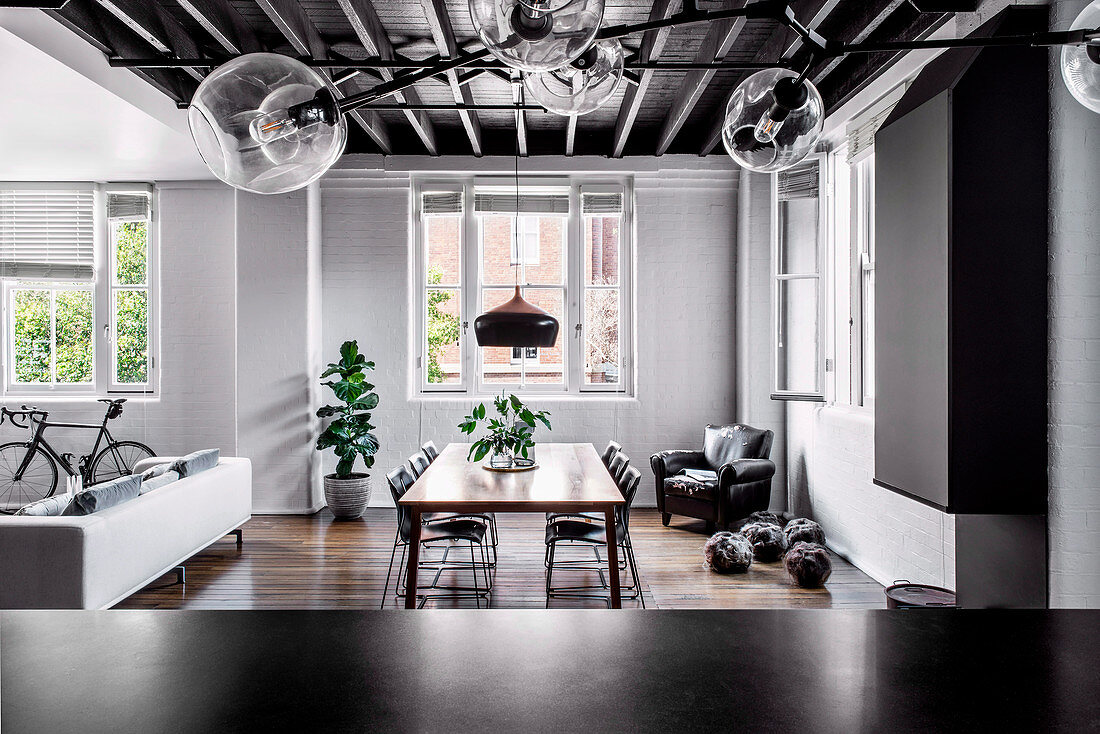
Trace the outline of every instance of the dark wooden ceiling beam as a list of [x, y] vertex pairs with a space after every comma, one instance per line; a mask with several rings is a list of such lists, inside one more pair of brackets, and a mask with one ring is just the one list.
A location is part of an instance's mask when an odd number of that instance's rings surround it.
[[[669, 148], [716, 72], [715, 70], [696, 70], [687, 73], [678, 93], [667, 114], [658, 142], [656, 155], [663, 155]], [[740, 17], [711, 23], [694, 60], [701, 63], [712, 62], [723, 58], [732, 46], [746, 24], [746, 18]], [[726, 5], [730, 7], [744, 6], [744, 0], [737, 0]]]
[[[197, 45], [187, 30], [160, 4], [151, 0], [98, 0], [99, 4], [160, 53], [174, 55], [181, 58], [195, 59], [201, 56]], [[183, 67], [182, 71], [200, 82], [204, 77], [204, 73], [197, 68]]]
[[[69, 0], [62, 9], [43, 11], [106, 55], [137, 58], [149, 55], [150, 51], [148, 45], [115, 17], [94, 6], [91, 0]], [[177, 103], [189, 101], [196, 86], [194, 80], [171, 70], [157, 69], [131, 68], [132, 72]]]
[[[847, 57], [841, 66], [836, 68], [820, 89], [827, 114], [849, 100], [869, 83], [886, 71], [906, 54], [902, 51], [893, 51], [868, 54], [854, 54]], [[898, 18], [880, 26], [879, 33], [874, 34], [870, 40], [879, 41], [909, 41], [925, 39], [952, 17], [950, 13], [921, 13], [915, 16], [916, 12], [913, 8], [914, 17]], [[910, 10], [909, 6], [903, 6], [902, 10]], [[892, 26], [889, 33], [882, 33]]]
[[[643, 70], [639, 75], [639, 82], [625, 91], [616, 122], [613, 138], [612, 157], [621, 157], [654, 73], [652, 70]], [[658, 30], [645, 32], [638, 53], [638, 59], [645, 62], [654, 61], [661, 55], [672, 28], [663, 28]], [[678, 12], [682, 5], [682, 0], [655, 0], [649, 16], [649, 20], [663, 20]]]
[[[802, 45], [801, 37], [785, 25], [779, 24], [753, 58], [753, 63], [769, 63], [779, 60], [790, 59], [798, 52]], [[791, 4], [797, 19], [810, 30], [817, 30], [840, 3], [840, 0], [804, 0]], [[734, 92], [743, 80], [753, 72], [748, 72], [737, 79], [717, 111], [716, 118], [700, 149], [700, 156], [708, 155], [721, 141], [725, 112]]]
[[[298, 54], [319, 59], [328, 58], [329, 48], [316, 27], [296, 0], [257, 0], [257, 2]], [[386, 155], [393, 151], [387, 126], [377, 112], [357, 110], [351, 113], [351, 117], [357, 122]], [[356, 93], [366, 90], [359, 77], [352, 77], [342, 84], [351, 93]]]
[[[903, 5], [907, 5], [909, 0], [874, 0], [876, 1], [856, 4], [855, 12], [844, 15], [844, 27], [831, 30], [828, 39], [846, 44], [859, 43], [865, 40], [895, 12]], [[823, 80], [845, 59], [842, 55], [828, 60], [814, 69], [810, 77], [816, 86], [820, 86]]]
[[[422, 0], [426, 18], [439, 54], [445, 58], [451, 58], [460, 53], [444, 0]], [[480, 119], [475, 111], [460, 110], [459, 115], [468, 138], [474, 155], [479, 157], [483, 155], [482, 133]], [[473, 94], [467, 85], [460, 84], [457, 70], [447, 70], [446, 79], [455, 102], [468, 105], [474, 104]]]
[[[392, 44], [371, 1], [367, 0], [337, 0], [357, 36], [369, 55], [373, 55], [386, 60], [393, 60], [395, 56]], [[431, 118], [428, 112], [421, 110], [404, 110], [404, 113], [430, 155], [435, 156], [440, 154]], [[393, 95], [397, 102], [415, 105], [422, 104], [419, 95], [414, 88], [410, 87]], [[385, 81], [393, 81], [393, 72], [387, 68], [378, 70]]]
[[253, 29], [228, 0], [175, 0], [228, 54], [240, 55], [264, 50]]

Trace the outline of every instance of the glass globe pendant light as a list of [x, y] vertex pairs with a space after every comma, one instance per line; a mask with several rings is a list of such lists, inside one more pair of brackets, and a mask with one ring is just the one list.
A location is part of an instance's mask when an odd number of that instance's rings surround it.
[[542, 72], [561, 68], [575, 60], [589, 48], [602, 21], [604, 9], [604, 0], [469, 0], [471, 19], [475, 30], [489, 52], [508, 66], [525, 72]]
[[217, 178], [236, 188], [262, 194], [281, 193], [298, 189], [319, 178], [341, 156], [347, 137], [347, 123], [337, 106], [337, 90], [327, 78], [312, 68], [288, 56], [268, 53], [254, 53], [238, 57], [220, 66], [203, 80], [194, 95], [188, 111], [188, 120], [194, 141], [204, 161]]
[[619, 40], [603, 40], [594, 44], [572, 63], [556, 70], [525, 75], [525, 83], [528, 91], [535, 101], [551, 112], [566, 116], [587, 114], [599, 108], [613, 95], [622, 80], [624, 65], [624, 53]]
[[749, 76], [735, 90], [727, 107], [722, 132], [723, 142], [729, 155], [745, 169], [760, 172], [774, 172], [790, 168], [805, 158], [814, 149], [823, 129], [824, 107], [820, 94], [812, 83], [789, 69], [767, 69]]
[[[1061, 53], [1061, 68], [1064, 81], [1070, 92], [1082, 105], [1095, 112], [1100, 113], [1100, 38], [1090, 43], [1081, 45], [1063, 45]], [[1092, 30], [1100, 28], [1100, 0], [1093, 0], [1077, 17], [1069, 30]]]

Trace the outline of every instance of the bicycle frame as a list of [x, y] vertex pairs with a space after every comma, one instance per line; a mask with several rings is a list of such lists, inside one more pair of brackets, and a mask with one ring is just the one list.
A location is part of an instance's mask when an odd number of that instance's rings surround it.
[[16, 480], [20, 479], [32, 460], [37, 448], [41, 447], [70, 477], [80, 476], [83, 481], [87, 481], [89, 477], [90, 466], [81, 471], [74, 469], [70, 462], [60, 453], [55, 450], [44, 437], [44, 432], [48, 428], [98, 429], [96, 440], [88, 456], [90, 458], [97, 455], [102, 442], [105, 437], [109, 446], [114, 441], [107, 427], [108, 419], [106, 415], [100, 425], [92, 424], [52, 422], [41, 420], [36, 422], [32, 420], [35, 424], [34, 434], [27, 444], [29, 449], [22, 463], [14, 476]]

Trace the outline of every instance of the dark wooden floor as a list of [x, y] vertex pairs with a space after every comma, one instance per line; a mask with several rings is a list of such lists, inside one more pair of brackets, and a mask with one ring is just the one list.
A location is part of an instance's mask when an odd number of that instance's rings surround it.
[[[174, 576], [165, 576], [119, 604], [117, 608], [221, 609], [248, 608], [294, 609], [315, 608], [379, 608], [394, 535], [394, 511], [372, 507], [361, 520], [336, 523], [327, 511], [311, 516], [257, 516], [244, 526], [245, 545], [239, 551], [230, 537], [219, 541], [187, 562], [187, 585], [174, 584]], [[805, 590], [791, 585], [780, 563], [755, 563], [747, 574], [725, 576], [713, 573], [702, 565], [702, 548], [706, 538], [702, 522], [674, 516], [671, 527], [663, 527], [655, 509], [637, 509], [631, 512], [631, 529], [647, 608], [883, 608], [882, 587], [854, 566], [834, 555], [832, 575], [825, 589]], [[499, 560], [491, 606], [499, 608], [542, 607], [544, 603], [543, 520], [540, 514], [501, 514]], [[603, 602], [572, 599], [553, 599], [550, 607], [603, 607]], [[560, 584], [590, 583], [596, 576], [563, 575]], [[436, 601], [432, 606], [472, 606], [472, 602]], [[639, 603], [624, 600], [624, 607], [636, 607]]]

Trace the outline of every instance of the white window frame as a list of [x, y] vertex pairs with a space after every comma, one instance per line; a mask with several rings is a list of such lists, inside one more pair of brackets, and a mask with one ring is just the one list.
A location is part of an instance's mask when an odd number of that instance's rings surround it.
[[[797, 165], [804, 166], [816, 161], [818, 166], [818, 220], [816, 244], [816, 272], [779, 273], [780, 253], [779, 204], [778, 193], [778, 173], [771, 176], [771, 210], [770, 214], [771, 246], [771, 322], [772, 384], [771, 399], [789, 401], [826, 402], [827, 332], [827, 281], [825, 277], [827, 252], [828, 198], [827, 155], [815, 152]], [[818, 351], [816, 369], [816, 391], [804, 391], [781, 389], [778, 383], [779, 375], [779, 328], [781, 303], [779, 296], [779, 283], [810, 279], [817, 283], [816, 294]]]
[[[58, 288], [59, 283], [30, 279], [4, 279], [2, 286], [3, 375], [2, 384], [3, 394], [24, 398], [73, 397], [99, 397], [117, 395], [157, 396], [159, 388], [159, 226], [157, 215], [158, 200], [155, 187], [149, 184], [92, 184], [94, 192], [94, 240], [95, 280], [74, 287], [93, 290], [93, 380], [91, 384], [71, 385], [14, 383], [14, 355], [11, 292], [25, 287]], [[110, 251], [110, 225], [107, 215], [107, 197], [108, 193], [147, 193], [150, 197], [150, 216], [147, 231], [147, 284], [136, 288], [148, 290], [148, 382], [144, 384], [122, 384], [115, 382], [113, 337], [114, 325], [114, 293], [121, 288], [114, 284], [114, 253]], [[68, 189], [89, 184], [21, 182], [17, 183], [0, 183], [0, 188]]]
[[[866, 278], [869, 273], [873, 277], [875, 265], [874, 229], [875, 225], [874, 172], [874, 156], [873, 151], [851, 165], [851, 193], [850, 197], [851, 237], [851, 362], [852, 402], [854, 406], [873, 408], [873, 395], [866, 392], [868, 382], [866, 375], [869, 369], [867, 352], [873, 351], [873, 343], [868, 346], [866, 333], [868, 316], [873, 319], [874, 297], [874, 287], [870, 288], [871, 300], [867, 303]], [[872, 313], [867, 313], [867, 304]]]
[[[472, 327], [474, 318], [481, 313], [482, 289], [504, 287], [509, 284], [483, 284], [481, 271], [480, 222], [474, 211], [474, 190], [478, 187], [515, 186], [515, 178], [504, 176], [480, 176], [474, 177], [414, 178], [411, 194], [413, 198], [411, 235], [413, 292], [411, 342], [418, 346], [411, 368], [413, 394], [423, 397], [473, 396], [484, 398], [499, 394], [503, 390], [517, 394], [604, 397], [634, 395], [633, 190], [631, 177], [521, 177], [520, 187], [568, 187], [570, 207], [565, 219], [563, 255], [563, 284], [520, 283], [525, 288], [549, 287], [562, 290], [564, 310], [558, 341], [563, 353], [563, 384], [483, 383], [481, 350], [477, 348]], [[623, 209], [619, 240], [620, 342], [620, 383], [605, 385], [584, 385], [584, 246], [581, 189], [586, 193], [600, 191], [623, 193]], [[463, 192], [463, 223], [460, 229], [460, 339], [462, 359], [462, 379], [457, 383], [433, 384], [427, 383], [427, 303], [425, 231], [421, 208], [423, 191], [437, 192], [450, 191]]]
[[[513, 266], [539, 265], [541, 228], [538, 216], [520, 216], [518, 220], [520, 232], [518, 237], [514, 231], [516, 224], [514, 219], [511, 224], [512, 230], [512, 243], [511, 262]], [[530, 239], [533, 235], [533, 247]], [[534, 230], [530, 231], [533, 223]]]

